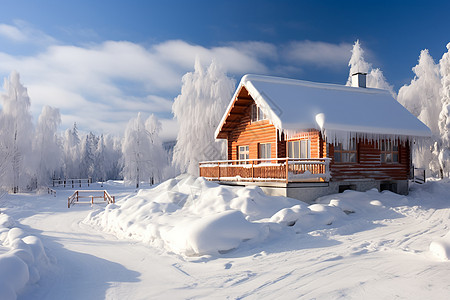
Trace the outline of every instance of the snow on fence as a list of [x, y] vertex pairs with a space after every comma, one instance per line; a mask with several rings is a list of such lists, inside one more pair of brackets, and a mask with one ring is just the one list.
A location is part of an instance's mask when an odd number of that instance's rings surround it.
[[275, 159], [256, 159], [234, 160], [209, 161], [199, 162], [200, 175], [208, 180], [225, 181], [258, 181], [299, 182], [324, 181], [329, 181], [330, 177], [329, 166], [331, 159], [327, 158], [312, 158], [308, 159], [288, 158], [277, 158]]
[[[103, 198], [103, 200], [108, 202], [108, 204], [113, 203], [115, 203], [115, 196], [111, 196], [106, 190], [77, 190], [69, 197], [68, 198], [68, 208], [76, 203], [85, 203], [94, 204], [94, 199], [99, 199]], [[89, 202], [83, 201], [85, 202], [81, 202], [78, 200], [82, 198], [86, 198], [91, 200]]]
[[87, 185], [89, 187], [92, 182], [92, 178], [84, 178], [82, 179], [53, 179], [53, 187], [59, 186], [63, 186], [64, 188], [67, 187], [65, 186], [74, 188], [76, 186], [82, 187], [82, 185], [83, 183]]

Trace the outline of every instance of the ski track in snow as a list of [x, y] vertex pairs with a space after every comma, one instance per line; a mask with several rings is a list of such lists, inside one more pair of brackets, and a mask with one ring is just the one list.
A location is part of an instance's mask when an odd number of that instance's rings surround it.
[[[40, 238], [53, 265], [37, 284], [27, 287], [18, 299], [270, 299], [380, 299], [444, 299], [450, 295], [450, 262], [437, 260], [428, 250], [431, 240], [444, 236], [449, 230], [450, 202], [446, 191], [450, 190], [450, 182], [432, 182], [422, 187], [415, 187], [404, 203], [399, 195], [397, 203], [390, 198], [386, 209], [378, 215], [369, 215], [374, 219], [364, 220], [359, 213], [350, 214], [346, 223], [309, 232], [296, 233], [288, 228], [273, 234], [266, 240], [258, 244], [242, 244], [238, 249], [216, 256], [183, 257], [136, 241], [120, 239], [81, 222], [92, 209], [89, 205], [78, 204], [68, 210], [66, 201], [72, 190], [58, 189], [56, 198], [45, 195], [7, 195], [0, 202], [1, 210], [14, 217], [19, 227]], [[110, 193], [120, 197], [128, 197], [136, 191], [118, 186], [109, 186]], [[361, 229], [355, 231], [350, 224], [355, 224]]]

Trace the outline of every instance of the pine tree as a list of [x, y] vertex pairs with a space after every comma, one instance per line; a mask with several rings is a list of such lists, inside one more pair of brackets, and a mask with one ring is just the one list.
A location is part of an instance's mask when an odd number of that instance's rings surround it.
[[348, 65], [350, 68], [349, 74], [346, 85], [351, 87], [352, 79], [352, 75], [356, 73], [367, 73], [366, 86], [368, 87], [388, 90], [394, 98], [396, 98], [396, 94], [393, 89], [393, 87], [389, 84], [384, 76], [382, 71], [378, 68], [374, 69], [371, 64], [365, 61], [364, 56], [364, 51], [361, 46], [361, 45], [358, 39], [353, 46], [352, 55], [349, 61]]

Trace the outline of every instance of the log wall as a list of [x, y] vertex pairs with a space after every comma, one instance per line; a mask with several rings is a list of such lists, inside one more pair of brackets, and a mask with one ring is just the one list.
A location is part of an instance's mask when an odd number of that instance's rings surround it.
[[[357, 163], [336, 163], [332, 161], [330, 165], [331, 179], [333, 181], [360, 179], [389, 180], [406, 180], [409, 178], [410, 166], [410, 150], [408, 142], [403, 145], [399, 143], [399, 163], [381, 163], [380, 158], [380, 150], [375, 142], [372, 143], [366, 142], [358, 142]], [[329, 157], [334, 158], [334, 147], [330, 143], [329, 148]]]

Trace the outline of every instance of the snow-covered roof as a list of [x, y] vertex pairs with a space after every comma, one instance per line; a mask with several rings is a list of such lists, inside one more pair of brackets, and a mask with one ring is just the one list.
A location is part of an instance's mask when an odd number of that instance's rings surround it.
[[358, 135], [370, 139], [389, 138], [394, 139], [422, 138], [431, 136], [431, 130], [393, 98], [388, 91], [370, 88], [359, 88], [332, 84], [318, 83], [274, 77], [255, 75], [244, 75], [231, 102], [216, 131], [216, 138], [227, 119], [229, 113], [241, 90], [245, 87], [251, 97], [262, 109], [272, 124], [277, 128], [283, 131], [289, 136], [303, 130], [315, 128], [322, 131], [329, 142], [343, 141], [352, 136]]

